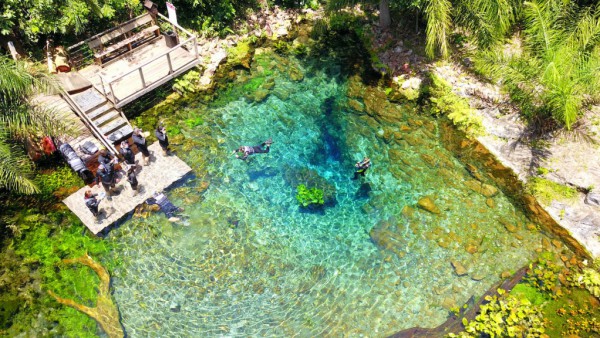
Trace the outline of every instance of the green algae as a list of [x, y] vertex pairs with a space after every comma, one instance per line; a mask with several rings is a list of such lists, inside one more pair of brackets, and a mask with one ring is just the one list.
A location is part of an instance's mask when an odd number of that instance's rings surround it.
[[530, 180], [527, 185], [527, 189], [541, 202], [546, 205], [550, 205], [553, 200], [564, 201], [573, 200], [577, 195], [577, 191], [575, 188], [560, 184], [550, 180], [538, 177], [535, 177]]

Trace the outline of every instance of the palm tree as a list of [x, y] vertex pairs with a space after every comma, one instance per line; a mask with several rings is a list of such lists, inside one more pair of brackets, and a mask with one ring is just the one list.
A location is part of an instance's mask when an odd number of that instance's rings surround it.
[[592, 101], [597, 100], [600, 87], [600, 5], [582, 8], [573, 3], [560, 0], [534, 0], [523, 3], [524, 32], [522, 52], [506, 56], [502, 45], [483, 55], [476, 64], [483, 73], [489, 73], [502, 80], [508, 88], [513, 99], [520, 104], [524, 113], [530, 117], [550, 117], [560, 124], [570, 129], [584, 107]]
[[56, 83], [49, 75], [33, 64], [20, 61], [16, 62], [4, 56], [0, 56], [0, 187], [19, 193], [30, 194], [38, 191], [37, 187], [30, 177], [32, 167], [30, 161], [25, 156], [23, 150], [23, 141], [29, 137], [39, 135], [53, 135], [57, 132], [64, 132], [66, 127], [52, 118], [51, 112], [37, 108], [28, 100], [37, 93], [49, 92], [56, 88]]

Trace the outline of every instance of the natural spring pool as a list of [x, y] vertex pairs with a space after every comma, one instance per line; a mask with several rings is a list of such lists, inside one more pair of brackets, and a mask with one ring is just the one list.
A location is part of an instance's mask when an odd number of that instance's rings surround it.
[[[114, 294], [126, 332], [132, 337], [164, 337], [265, 336], [282, 337], [351, 336], [382, 337], [412, 326], [433, 327], [446, 320], [450, 307], [464, 304], [471, 296], [480, 296], [507, 271], [515, 271], [536, 256], [544, 237], [501, 191], [490, 198], [469, 188], [475, 179], [440, 142], [437, 121], [410, 105], [395, 105], [386, 100], [384, 89], [363, 84], [356, 75], [350, 76], [338, 54], [304, 61], [259, 49], [249, 75], [240, 75], [230, 88], [222, 91], [211, 105], [191, 102], [166, 121], [181, 128], [181, 135], [172, 135], [178, 155], [195, 169], [196, 176], [167, 192], [172, 201], [185, 208], [186, 226], [169, 223], [161, 213], [129, 220], [107, 236], [117, 247], [108, 258], [121, 262], [114, 273]], [[301, 183], [324, 186], [330, 203], [320, 211], [301, 210], [296, 199], [296, 186]], [[271, 136], [274, 142], [270, 154], [256, 154], [244, 163], [229, 154], [240, 145], [257, 145]], [[351, 180], [355, 162], [367, 155], [374, 163], [364, 179]], [[417, 207], [417, 202], [428, 195], [440, 211], [436, 214]], [[185, 125], [200, 115], [204, 123]], [[453, 260], [465, 268], [464, 274], [452, 266]]]

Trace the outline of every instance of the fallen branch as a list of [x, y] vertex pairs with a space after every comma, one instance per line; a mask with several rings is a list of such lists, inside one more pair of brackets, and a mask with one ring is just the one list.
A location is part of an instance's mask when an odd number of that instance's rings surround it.
[[71, 307], [89, 316], [95, 320], [109, 337], [114, 338], [120, 338], [124, 337], [124, 332], [119, 319], [118, 309], [112, 300], [110, 293], [110, 276], [106, 269], [100, 264], [93, 260], [88, 254], [84, 256], [72, 259], [66, 259], [62, 261], [66, 264], [74, 264], [78, 263], [89, 267], [94, 270], [100, 279], [99, 291], [95, 307], [90, 307], [77, 303], [71, 299], [63, 298], [57, 295], [52, 291], [48, 289], [48, 294], [55, 298], [57, 302]]

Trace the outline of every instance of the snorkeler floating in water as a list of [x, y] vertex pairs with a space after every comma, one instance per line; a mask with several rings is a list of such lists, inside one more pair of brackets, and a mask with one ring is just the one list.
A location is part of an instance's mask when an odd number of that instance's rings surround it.
[[367, 170], [368, 169], [369, 169], [371, 165], [371, 161], [368, 157], [364, 157], [362, 161], [360, 161], [355, 164], [356, 170], [355, 169], [353, 180], [354, 180], [358, 179], [359, 175], [364, 177]]
[[[257, 146], [241, 146], [237, 149], [232, 152], [232, 154], [236, 154], [236, 158], [243, 160], [245, 160], [249, 157], [247, 156], [258, 153], [269, 153], [271, 144], [273, 143], [272, 138], [269, 138], [269, 139]], [[267, 148], [262, 148], [265, 147]]]
[[161, 211], [165, 213], [169, 221], [176, 222], [180, 220], [180, 218], [176, 217], [176, 213], [184, 209], [177, 207], [168, 199], [164, 193], [160, 192], [154, 192], [153, 197], [150, 198], [145, 202], [149, 205], [155, 204], [159, 206]]

